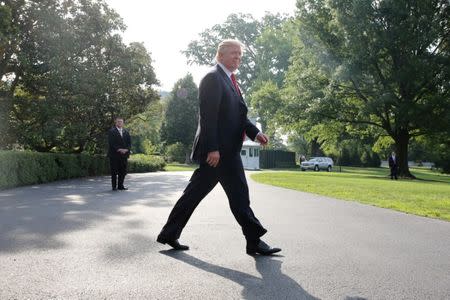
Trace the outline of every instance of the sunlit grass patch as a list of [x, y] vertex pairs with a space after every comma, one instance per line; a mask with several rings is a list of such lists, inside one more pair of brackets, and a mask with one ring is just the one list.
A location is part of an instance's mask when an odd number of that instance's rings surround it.
[[197, 165], [192, 165], [182, 164], [170, 163], [172, 164], [167, 164], [164, 169], [166, 171], [192, 171], [196, 169], [197, 167]]
[[385, 168], [351, 168], [345, 167], [342, 172], [320, 172], [282, 171], [272, 172], [266, 171], [250, 175], [256, 181], [267, 184], [323, 195], [340, 199], [353, 201], [401, 211], [422, 216], [437, 218], [450, 221], [450, 176], [424, 169], [412, 169], [413, 174], [419, 179], [413, 180], [409, 179], [389, 180], [389, 170]]

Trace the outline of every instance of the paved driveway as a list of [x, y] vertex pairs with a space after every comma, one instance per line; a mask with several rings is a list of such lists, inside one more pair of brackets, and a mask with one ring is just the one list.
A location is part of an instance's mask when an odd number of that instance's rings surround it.
[[171, 251], [155, 242], [156, 236], [186, 184], [192, 172], [167, 172], [163, 173], [132, 174], [126, 178], [131, 190], [123, 192], [110, 192], [108, 176], [59, 182], [0, 191], [0, 299], [247, 299], [450, 299], [450, 223], [310, 194], [262, 185], [249, 180], [252, 206], [257, 216], [269, 230], [264, 239], [271, 244], [283, 248], [280, 256], [268, 257], [252, 257], [245, 254], [245, 241], [231, 213], [223, 189], [218, 186], [198, 207], [180, 239], [192, 248], [186, 252]]

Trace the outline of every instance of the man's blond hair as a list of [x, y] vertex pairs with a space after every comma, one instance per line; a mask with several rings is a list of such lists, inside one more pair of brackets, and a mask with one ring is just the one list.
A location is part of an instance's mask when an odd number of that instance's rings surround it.
[[228, 39], [224, 40], [220, 43], [219, 43], [215, 58], [216, 60], [217, 61], [218, 61], [220, 53], [224, 53], [225, 50], [233, 46], [239, 46], [242, 52], [244, 52], [245, 46], [239, 41], [235, 39]]

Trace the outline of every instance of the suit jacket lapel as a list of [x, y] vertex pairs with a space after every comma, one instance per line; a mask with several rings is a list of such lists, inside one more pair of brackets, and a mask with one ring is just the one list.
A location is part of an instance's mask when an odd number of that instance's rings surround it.
[[124, 128], [123, 130], [122, 128], [122, 135], [120, 135], [120, 133], [117, 127], [115, 127], [116, 133], [123, 141], [123, 136], [125, 132]]
[[241, 104], [247, 109], [248, 109], [246, 104], [241, 94], [238, 93], [235, 88], [231, 80], [227, 75], [223, 69], [217, 63], [216, 67], [219, 72], [222, 76], [223, 79], [226, 83], [233, 91], [238, 98]]
[[226, 83], [233, 91], [238, 97], [242, 97], [236, 90], [231, 80], [225, 72], [220, 66], [221, 65], [216, 65], [216, 67], [219, 71], [219, 72], [222, 76], [223, 79]]

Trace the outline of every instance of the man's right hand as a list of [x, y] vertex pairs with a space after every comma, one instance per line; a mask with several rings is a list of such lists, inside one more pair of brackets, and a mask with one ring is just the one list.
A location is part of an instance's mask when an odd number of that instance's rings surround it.
[[213, 151], [208, 153], [206, 161], [211, 167], [216, 167], [218, 164], [220, 159], [220, 155], [219, 151]]

